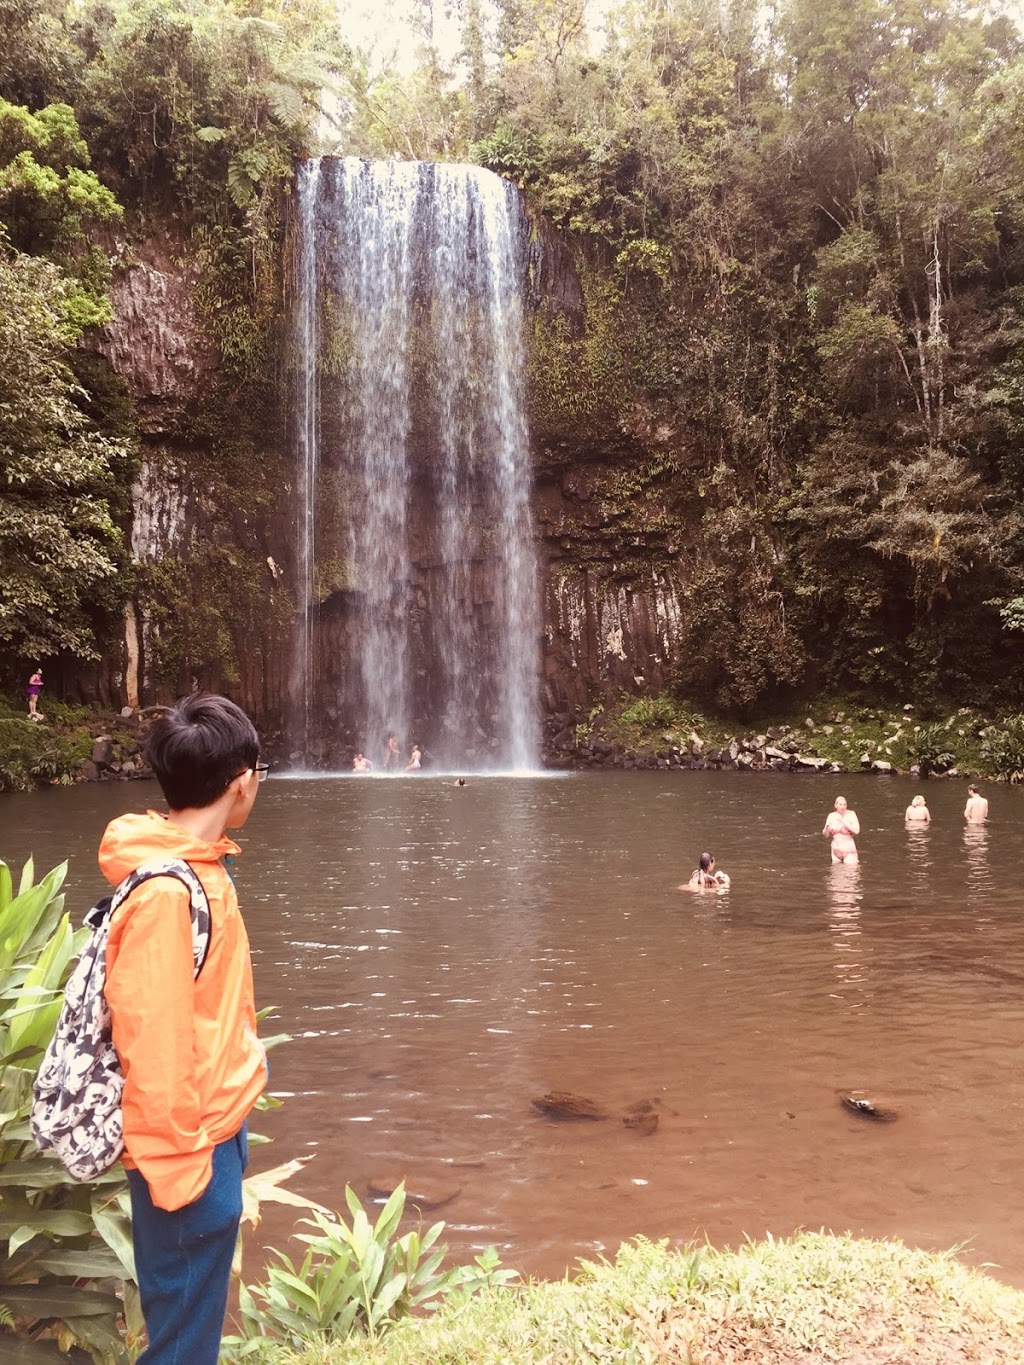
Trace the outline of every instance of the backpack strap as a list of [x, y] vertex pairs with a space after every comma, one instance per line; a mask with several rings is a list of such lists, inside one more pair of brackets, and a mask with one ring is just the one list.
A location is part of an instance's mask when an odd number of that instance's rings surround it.
[[208, 897], [199, 876], [189, 864], [181, 859], [167, 859], [144, 864], [133, 871], [120, 883], [111, 895], [102, 899], [85, 917], [85, 924], [92, 929], [96, 929], [113, 915], [138, 886], [155, 877], [171, 877], [182, 883], [188, 891], [193, 945], [194, 977], [198, 978], [208, 954], [211, 934], [211, 915]]

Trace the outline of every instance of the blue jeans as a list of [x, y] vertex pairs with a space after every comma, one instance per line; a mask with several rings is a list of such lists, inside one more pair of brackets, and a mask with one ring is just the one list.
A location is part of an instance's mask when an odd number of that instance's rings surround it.
[[241, 1189], [242, 1175], [248, 1163], [246, 1125], [236, 1136], [214, 1147], [211, 1180], [202, 1195], [193, 1203], [171, 1213], [153, 1205], [147, 1183], [138, 1170], [128, 1170], [131, 1198], [133, 1244], [148, 1345], [136, 1365], [217, 1365], [227, 1303], [231, 1266], [242, 1208]]

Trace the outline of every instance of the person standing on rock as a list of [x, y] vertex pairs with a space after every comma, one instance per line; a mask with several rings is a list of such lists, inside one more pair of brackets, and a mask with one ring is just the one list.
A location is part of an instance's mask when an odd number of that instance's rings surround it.
[[965, 806], [964, 817], [969, 824], [984, 824], [987, 820], [989, 809], [989, 804], [987, 799], [980, 795], [978, 788], [975, 784], [969, 784], [968, 789], [968, 798]]
[[26, 689], [28, 708], [28, 717], [35, 722], [45, 718], [38, 710], [38, 698], [43, 686], [43, 678], [41, 669], [37, 667], [30, 677]]
[[836, 798], [834, 810], [827, 815], [822, 835], [831, 839], [831, 860], [833, 864], [842, 863], [852, 865], [860, 862], [854, 836], [860, 833], [859, 821], [855, 812], [849, 809], [845, 796]]
[[391, 732], [387, 738], [385, 755], [383, 767], [385, 771], [396, 772], [401, 771], [403, 766], [401, 752], [397, 737]]

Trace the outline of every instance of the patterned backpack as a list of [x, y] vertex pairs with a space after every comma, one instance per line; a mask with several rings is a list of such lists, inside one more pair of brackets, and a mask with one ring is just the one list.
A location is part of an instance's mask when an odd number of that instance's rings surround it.
[[97, 903], [84, 920], [93, 933], [68, 981], [58, 1023], [35, 1080], [30, 1130], [39, 1150], [54, 1152], [74, 1181], [90, 1181], [114, 1166], [124, 1149], [121, 1101], [124, 1079], [112, 1039], [110, 1011], [105, 998], [107, 941], [112, 915], [137, 887], [153, 877], [170, 876], [182, 882], [189, 892], [195, 978], [200, 973], [208, 951], [210, 936], [210, 907], [203, 885], [194, 870], [180, 859], [147, 863], [128, 875], [111, 894]]

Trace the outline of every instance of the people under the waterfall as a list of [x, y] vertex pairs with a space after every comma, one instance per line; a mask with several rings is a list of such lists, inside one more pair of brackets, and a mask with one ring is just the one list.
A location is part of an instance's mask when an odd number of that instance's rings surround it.
[[859, 863], [858, 852], [854, 837], [860, 833], [859, 821], [854, 811], [849, 808], [845, 797], [840, 796], [836, 799], [834, 809], [827, 817], [822, 832], [823, 836], [831, 839], [831, 860], [833, 864], [840, 863], [852, 865]]
[[41, 669], [37, 667], [31, 675], [26, 688], [29, 720], [40, 721], [46, 718], [38, 711], [38, 698], [43, 686], [43, 678]]
[[704, 851], [700, 856], [698, 868], [693, 872], [689, 880], [682, 889], [701, 891], [709, 890], [716, 891], [727, 890], [731, 883], [728, 874], [717, 870], [715, 857], [709, 852]]
[[420, 748], [417, 744], [413, 744], [410, 755], [410, 759], [405, 768], [406, 772], [421, 770], [422, 752]]
[[390, 732], [387, 737], [384, 764], [385, 771], [394, 772], [401, 771], [403, 766], [401, 752], [397, 736]]
[[905, 822], [909, 825], [925, 825], [930, 823], [931, 817], [923, 795], [918, 794], [914, 797], [911, 803], [907, 808], [905, 814]]
[[362, 751], [357, 751], [354, 756], [352, 768], [353, 772], [360, 773], [366, 773], [372, 771], [372, 762], [364, 755]]
[[968, 784], [968, 798], [965, 806], [964, 817], [969, 824], [983, 824], [987, 819], [989, 811], [989, 804], [987, 799], [980, 794], [976, 784]]

